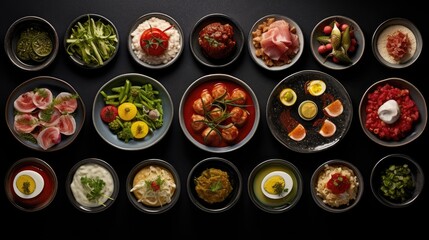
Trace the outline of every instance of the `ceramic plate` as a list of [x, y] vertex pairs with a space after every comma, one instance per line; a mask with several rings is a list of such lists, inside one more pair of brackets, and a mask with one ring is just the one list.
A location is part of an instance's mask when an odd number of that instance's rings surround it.
[[57, 96], [61, 92], [68, 92], [77, 96], [79, 95], [75, 89], [68, 83], [64, 80], [48, 76], [39, 76], [28, 80], [22, 83], [12, 91], [7, 101], [5, 113], [6, 121], [11, 132], [17, 140], [29, 148], [45, 152], [50, 152], [59, 150], [66, 147], [74, 141], [78, 135], [85, 121], [85, 107], [82, 99], [78, 97], [77, 108], [72, 115], [76, 122], [76, 129], [73, 135], [61, 135], [61, 141], [50, 148], [44, 149], [38, 144], [28, 140], [16, 131], [15, 131], [14, 127], [15, 111], [14, 102], [20, 95], [38, 88], [47, 88], [52, 91], [53, 97]]
[[[173, 103], [167, 89], [158, 81], [148, 76], [136, 73], [126, 73], [115, 77], [104, 84], [97, 93], [94, 99], [92, 117], [94, 126], [101, 138], [109, 144], [119, 149], [126, 150], [141, 150], [150, 147], [160, 141], [167, 133], [171, 125], [174, 113]], [[163, 113], [163, 125], [159, 128], [152, 131], [145, 137], [143, 139], [135, 140], [131, 140], [128, 142], [118, 139], [117, 135], [113, 133], [105, 122], [103, 122], [100, 116], [101, 109], [106, 105], [101, 92], [102, 90], [108, 94], [112, 94], [112, 88], [117, 87], [124, 86], [126, 79], [130, 80], [132, 86], [142, 85], [150, 83], [153, 87], [153, 89], [159, 91], [159, 97], [162, 101]]]
[[[314, 70], [304, 70], [290, 75], [277, 84], [270, 94], [266, 108], [266, 116], [269, 128], [274, 137], [282, 144], [293, 151], [304, 153], [310, 153], [328, 149], [343, 139], [350, 127], [353, 115], [353, 109], [350, 97], [343, 85], [335, 78], [323, 72]], [[317, 104], [318, 110], [317, 114], [313, 120], [305, 120], [300, 117], [298, 113], [298, 107], [304, 100], [310, 100]], [[312, 96], [306, 90], [305, 85], [312, 80], [322, 80], [326, 85], [326, 91], [320, 96]], [[294, 105], [290, 106], [286, 106], [281, 103], [279, 99], [280, 92], [286, 88], [291, 88], [297, 93], [297, 99]], [[322, 109], [335, 100], [340, 100], [343, 106], [343, 111], [338, 117], [328, 117]], [[319, 132], [321, 125], [326, 118], [336, 125], [336, 132], [330, 137], [323, 137]], [[306, 130], [306, 136], [300, 141], [294, 140], [288, 135], [299, 122]]]

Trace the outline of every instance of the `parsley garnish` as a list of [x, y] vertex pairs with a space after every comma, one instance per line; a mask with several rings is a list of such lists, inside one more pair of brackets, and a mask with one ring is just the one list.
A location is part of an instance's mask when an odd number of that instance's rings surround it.
[[[99, 202], [99, 199], [104, 196], [104, 192], [105, 182], [101, 179], [97, 177], [95, 178], [89, 178], [85, 176], [81, 177], [81, 182], [85, 190], [87, 191], [86, 196], [89, 201], [94, 201]], [[109, 199], [113, 200], [112, 198], [108, 197]], [[102, 203], [100, 203], [104, 206], [106, 205]]]

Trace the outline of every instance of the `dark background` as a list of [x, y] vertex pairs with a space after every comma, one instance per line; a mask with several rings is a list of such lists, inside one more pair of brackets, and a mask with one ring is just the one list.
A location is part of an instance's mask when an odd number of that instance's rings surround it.
[[[45, 237], [52, 236], [52, 230], [61, 230], [62, 236], [81, 237], [93, 235], [100, 239], [115, 234], [120, 237], [135, 236], [143, 238], [150, 236], [167, 237], [171, 236], [230, 237], [247, 235], [280, 238], [296, 235], [305, 236], [311, 235], [326, 236], [341, 232], [354, 236], [359, 235], [366, 236], [371, 231], [389, 235], [404, 232], [414, 234], [427, 233], [426, 229], [420, 227], [422, 214], [428, 212], [428, 193], [426, 185], [422, 194], [413, 205], [402, 209], [390, 209], [378, 202], [372, 194], [369, 183], [371, 169], [377, 161], [388, 154], [403, 153], [415, 158], [427, 175], [428, 161], [425, 148], [429, 139], [427, 131], [412, 143], [402, 147], [390, 148], [380, 146], [368, 139], [363, 132], [358, 119], [358, 108], [361, 96], [372, 83], [385, 78], [398, 77], [411, 81], [426, 97], [429, 93], [428, 80], [425, 74], [429, 56], [425, 46], [417, 62], [405, 69], [390, 69], [381, 65], [375, 58], [371, 49], [372, 35], [379, 24], [392, 17], [401, 17], [410, 19], [421, 32], [425, 41], [428, 37], [428, 16], [416, 14], [415, 10], [423, 8], [415, 1], [407, 1], [399, 5], [390, 3], [376, 7], [356, 1], [263, 1], [252, 0], [182, 1], [85, 0], [63, 1], [45, 1], [15, 0], [3, 5], [0, 16], [0, 40], [2, 44], [8, 27], [18, 18], [28, 15], [35, 15], [45, 18], [57, 29], [61, 44], [59, 53], [54, 63], [46, 69], [38, 72], [25, 72], [12, 65], [4, 51], [0, 51], [0, 108], [4, 109], [7, 98], [16, 86], [33, 77], [47, 75], [60, 78], [70, 83], [80, 94], [86, 106], [86, 119], [82, 130], [74, 143], [59, 152], [45, 153], [29, 149], [14, 139], [5, 122], [4, 110], [0, 112], [0, 129], [2, 157], [0, 163], [0, 175], [4, 176], [8, 168], [16, 161], [25, 157], [35, 157], [43, 159], [51, 165], [57, 174], [59, 187], [56, 198], [48, 207], [39, 212], [29, 213], [18, 210], [8, 201], [4, 192], [0, 192], [3, 233]], [[308, 69], [321, 70], [333, 76], [343, 84], [351, 96], [354, 112], [351, 128], [341, 142], [326, 151], [308, 154], [296, 153], [283, 146], [272, 136], [265, 118], [265, 106], [270, 93], [277, 83], [292, 73]], [[189, 142], [180, 128], [177, 112], [180, 100], [187, 87], [196, 79], [209, 73], [226, 73], [237, 77], [248, 83], [257, 95], [261, 109], [261, 120], [255, 136], [243, 147], [233, 152], [222, 154], [213, 154], [199, 149]], [[281, 72], [269, 72], [256, 65], [250, 57], [247, 45], [237, 63], [227, 68], [209, 69], [199, 64], [193, 57], [189, 48], [189, 35], [194, 24], [203, 16], [215, 12], [223, 13], [231, 16], [240, 24], [247, 37], [254, 22], [267, 14], [281, 14], [289, 17], [299, 24], [304, 34], [304, 52], [298, 62], [289, 69]], [[95, 131], [91, 116], [94, 95], [104, 83], [115, 76], [130, 72], [142, 73], [159, 80], [169, 92], [173, 100], [175, 113], [172, 126], [163, 140], [146, 150], [130, 152], [117, 149], [104, 142]], [[184, 30], [185, 46], [183, 54], [175, 64], [164, 70], [148, 70], [136, 64], [129, 53], [126, 44], [130, 28], [137, 18], [149, 12], [162, 12], [174, 17]], [[194, 164], [203, 159], [212, 156], [223, 157], [233, 162], [240, 170], [244, 179], [242, 196], [236, 206], [224, 213], [210, 214], [200, 211], [189, 200], [185, 185], [188, 172]], [[120, 48], [115, 60], [100, 70], [84, 70], [71, 63], [62, 44], [66, 28], [75, 17], [86, 13], [98, 13], [110, 19], [119, 30]], [[125, 190], [125, 180], [132, 167], [140, 161], [152, 158], [167, 160], [179, 171], [182, 188], [180, 199], [172, 209], [160, 215], [151, 215], [140, 212], [129, 202]], [[252, 169], [261, 162], [273, 158], [285, 159], [296, 165], [302, 174], [304, 185], [303, 194], [298, 204], [289, 211], [279, 214], [269, 214], [258, 209], [251, 201], [247, 192], [247, 179]], [[362, 59], [354, 66], [346, 70], [337, 71], [324, 68], [312, 56], [310, 48], [310, 35], [313, 28], [321, 19], [332, 15], [342, 15], [350, 17], [360, 25], [365, 37], [365, 50]], [[76, 162], [91, 157], [103, 159], [114, 167], [120, 178], [120, 193], [113, 206], [101, 213], [83, 213], [73, 207], [66, 196], [65, 181], [68, 172]], [[321, 164], [329, 159], [342, 159], [357, 165], [364, 177], [364, 194], [359, 204], [352, 210], [339, 214], [328, 213], [317, 206], [310, 195], [309, 181], [314, 170]], [[11, 227], [19, 228], [21, 232], [12, 232]]]

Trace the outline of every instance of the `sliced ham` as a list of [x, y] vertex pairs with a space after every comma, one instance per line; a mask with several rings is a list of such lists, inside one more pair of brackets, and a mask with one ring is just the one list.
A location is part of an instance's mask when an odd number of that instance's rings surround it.
[[60, 129], [57, 127], [49, 127], [44, 129], [38, 134], [36, 139], [38, 144], [42, 149], [46, 150], [57, 144], [61, 141], [61, 136]]
[[56, 126], [58, 124], [61, 114], [59, 110], [55, 108], [50, 108], [48, 109], [39, 111], [38, 116], [38, 117], [40, 120], [40, 124], [46, 127], [52, 126]]
[[78, 105], [76, 97], [72, 94], [68, 92], [60, 92], [56, 97], [54, 102], [55, 102], [54, 106], [62, 113], [64, 114], [67, 113], [72, 113], [76, 110]]
[[272, 23], [271, 23], [267, 31], [262, 34], [261, 46], [265, 54], [273, 60], [280, 60], [288, 62], [299, 50], [299, 40], [298, 35], [291, 32], [289, 23], [284, 20], [278, 20]]
[[39, 124], [38, 118], [32, 115], [27, 113], [22, 113], [24, 114], [19, 114], [15, 115], [14, 120], [14, 128], [16, 132], [21, 133], [31, 133]]
[[76, 127], [76, 123], [75, 118], [71, 115], [67, 114], [65, 115], [61, 115], [58, 122], [58, 125], [57, 125], [61, 133], [65, 135], [71, 135], [75, 133]]
[[33, 98], [33, 103], [39, 108], [45, 110], [43, 109], [47, 109], [52, 102], [53, 100], [53, 93], [47, 88], [39, 88], [35, 90]]
[[30, 113], [36, 109], [37, 107], [34, 103], [33, 101], [34, 93], [33, 91], [29, 91], [20, 95], [14, 102], [14, 108], [18, 111], [24, 113]]

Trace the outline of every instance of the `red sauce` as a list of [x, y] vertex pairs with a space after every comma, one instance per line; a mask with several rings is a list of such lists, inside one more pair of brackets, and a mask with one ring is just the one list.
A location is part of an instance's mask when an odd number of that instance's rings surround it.
[[327, 188], [332, 191], [332, 193], [336, 194], [340, 194], [345, 192], [346, 191], [350, 188], [350, 182], [348, 178], [349, 177], [344, 176], [339, 173], [336, 173], [332, 175], [330, 180], [327, 183]]
[[[54, 177], [45, 166], [37, 164], [38, 163], [33, 163], [33, 165], [25, 165], [19, 166], [10, 173], [9, 180], [9, 189], [13, 197], [13, 201], [18, 205], [26, 209], [39, 208], [48, 203], [53, 198], [56, 191], [56, 182], [54, 181]], [[20, 172], [26, 170], [30, 170], [34, 171], [38, 173], [43, 177], [44, 183], [44, 187], [40, 194], [33, 198], [29, 199], [25, 199], [18, 196], [15, 192], [13, 188], [14, 180], [15, 176]]]
[[[230, 81], [220, 80], [214, 80], [205, 82], [196, 87], [189, 93], [188, 97], [185, 101], [183, 112], [186, 128], [192, 137], [200, 143], [206, 145], [200, 131], [194, 131], [191, 125], [191, 117], [195, 112], [193, 108], [193, 104], [195, 100], [199, 99], [201, 94], [203, 90], [208, 89], [210, 93], [216, 83], [223, 83], [226, 87], [229, 94], [231, 94], [234, 89], [238, 88], [246, 92], [247, 96], [244, 108], [249, 114], [246, 121], [244, 125], [237, 127], [239, 131], [237, 138], [233, 142], [228, 142], [223, 139], [216, 147], [224, 147], [236, 144], [244, 139], [249, 133], [252, 129], [254, 125], [255, 119], [255, 109], [253, 100], [248, 92], [243, 87], [236, 83]], [[230, 121], [230, 119], [226, 119], [222, 124], [228, 124]], [[230, 106], [227, 107], [230, 108]]]

